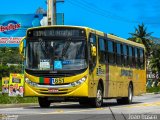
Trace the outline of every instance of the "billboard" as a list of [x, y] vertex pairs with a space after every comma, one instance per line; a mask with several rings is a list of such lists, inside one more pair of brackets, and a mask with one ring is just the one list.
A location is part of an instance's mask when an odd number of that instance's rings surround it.
[[9, 96], [19, 96], [23, 97], [24, 89], [24, 74], [15, 74], [11, 73], [10, 75], [9, 86]]
[[[40, 14], [15, 14], [11, 15], [9, 14], [7, 15], [0, 15], [0, 47], [18, 47], [21, 39], [23, 37], [26, 35], [26, 31], [28, 28], [40, 26], [46, 26], [47, 20], [47, 19], [46, 15]], [[64, 23], [64, 15], [61, 13], [57, 13], [57, 25], [63, 25]]]
[[2, 93], [8, 93], [9, 89], [9, 77], [2, 77]]

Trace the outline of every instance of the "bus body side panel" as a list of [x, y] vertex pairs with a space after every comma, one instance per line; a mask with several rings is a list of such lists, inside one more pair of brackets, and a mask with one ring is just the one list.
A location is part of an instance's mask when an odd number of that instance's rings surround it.
[[140, 70], [134, 69], [133, 79], [134, 89], [134, 95], [139, 95], [146, 92], [146, 71], [144, 70]]

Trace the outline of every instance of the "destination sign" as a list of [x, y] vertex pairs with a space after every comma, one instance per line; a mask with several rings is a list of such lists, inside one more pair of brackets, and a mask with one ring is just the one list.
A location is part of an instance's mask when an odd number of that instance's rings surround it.
[[81, 36], [85, 36], [85, 34], [84, 30], [80, 29], [63, 29], [65, 28], [61, 29], [51, 28], [53, 29], [36, 29], [28, 31], [28, 37], [68, 37], [75, 36], [76, 37]]

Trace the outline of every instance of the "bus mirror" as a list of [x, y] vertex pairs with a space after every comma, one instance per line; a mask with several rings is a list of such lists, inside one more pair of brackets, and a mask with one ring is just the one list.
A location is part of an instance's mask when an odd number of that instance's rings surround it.
[[91, 45], [91, 52], [92, 56], [96, 57], [94, 56], [96, 56], [96, 48], [92, 43]]
[[19, 49], [19, 53], [24, 61], [25, 58], [24, 53], [25, 44], [25, 41], [26, 37], [24, 37], [20, 40]]

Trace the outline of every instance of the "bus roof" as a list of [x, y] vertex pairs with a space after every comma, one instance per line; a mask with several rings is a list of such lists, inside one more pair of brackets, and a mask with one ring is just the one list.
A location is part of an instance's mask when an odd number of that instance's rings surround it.
[[90, 28], [89, 27], [81, 26], [66, 25], [53, 25], [49, 26], [42, 26], [30, 28], [27, 30], [37, 29], [41, 28], [45, 28], [60, 27], [64, 27], [77, 28], [81, 28], [86, 29], [92, 31], [97, 34], [100, 35], [105, 36], [106, 34], [108, 38], [118, 41], [122, 43], [124, 43], [139, 47], [145, 48], [146, 47], [142, 44], [131, 41], [117, 36], [109, 34], [107, 34], [101, 31]]

